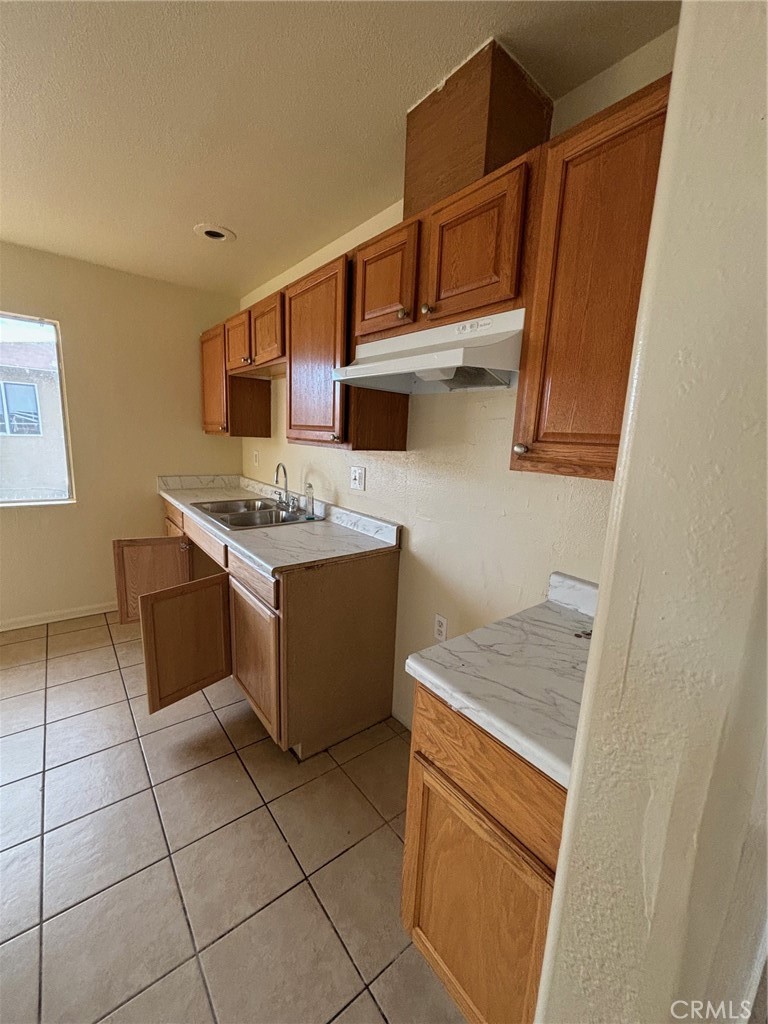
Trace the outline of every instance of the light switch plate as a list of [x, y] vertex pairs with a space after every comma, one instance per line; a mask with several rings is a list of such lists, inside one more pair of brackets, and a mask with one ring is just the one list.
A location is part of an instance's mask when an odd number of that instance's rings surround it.
[[259, 451], [257, 450], [253, 450], [253, 465], [258, 467], [259, 463]]
[[366, 469], [363, 467], [351, 467], [350, 472], [350, 489], [355, 490], [364, 491], [366, 488]]

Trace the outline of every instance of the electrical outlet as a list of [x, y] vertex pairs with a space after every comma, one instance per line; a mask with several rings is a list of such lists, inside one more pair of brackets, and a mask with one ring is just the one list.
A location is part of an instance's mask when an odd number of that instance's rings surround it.
[[443, 616], [437, 613], [435, 616], [434, 635], [436, 640], [441, 643], [448, 639], [448, 626], [447, 619]]
[[258, 468], [259, 462], [259, 451], [257, 450], [253, 450], [253, 465]]
[[351, 467], [350, 472], [350, 489], [364, 491], [366, 488], [366, 469], [363, 467]]

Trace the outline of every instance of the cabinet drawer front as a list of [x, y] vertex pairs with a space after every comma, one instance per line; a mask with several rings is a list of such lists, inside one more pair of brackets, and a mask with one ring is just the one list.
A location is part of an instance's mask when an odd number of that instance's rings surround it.
[[273, 608], [277, 608], [279, 589], [277, 580], [263, 573], [245, 561], [235, 553], [229, 550], [228, 555], [228, 567], [231, 574]]
[[227, 546], [211, 535], [202, 527], [189, 517], [185, 517], [184, 531], [189, 539], [221, 566], [227, 568]]
[[419, 220], [401, 226], [359, 248], [355, 256], [355, 335], [362, 335], [411, 323], [415, 317]]
[[556, 868], [566, 796], [564, 789], [419, 685], [416, 690], [412, 750], [421, 753], [449, 777], [552, 870]]
[[177, 507], [165, 499], [162, 499], [164, 508], [165, 517], [181, 529], [183, 529], [183, 514]]
[[552, 875], [535, 858], [452, 782], [417, 756], [412, 759], [403, 879], [403, 918], [417, 945], [435, 969], [470, 1021], [491, 1024], [526, 1024], [533, 1020], [551, 900]]
[[465, 195], [434, 210], [429, 217], [429, 304], [434, 310], [428, 315], [432, 320], [512, 299], [517, 295], [520, 262], [527, 165], [523, 163]]

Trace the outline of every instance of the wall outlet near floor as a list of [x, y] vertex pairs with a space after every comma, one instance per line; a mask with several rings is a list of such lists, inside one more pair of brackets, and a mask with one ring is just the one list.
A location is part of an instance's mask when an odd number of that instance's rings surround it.
[[350, 489], [364, 491], [366, 488], [366, 469], [363, 467], [351, 467], [350, 472]]
[[434, 635], [436, 640], [441, 643], [448, 639], [448, 626], [447, 619], [443, 616], [439, 614], [435, 614]]
[[257, 450], [253, 450], [252, 456], [253, 460], [253, 464], [256, 468], [259, 464], [259, 451]]

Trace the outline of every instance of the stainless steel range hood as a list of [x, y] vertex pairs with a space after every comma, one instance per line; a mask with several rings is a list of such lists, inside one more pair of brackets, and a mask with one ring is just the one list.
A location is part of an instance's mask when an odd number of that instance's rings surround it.
[[354, 363], [333, 371], [333, 379], [349, 385], [378, 390], [416, 394], [509, 387], [519, 367], [520, 354], [525, 310], [520, 309], [401, 335], [395, 338], [358, 344]]

